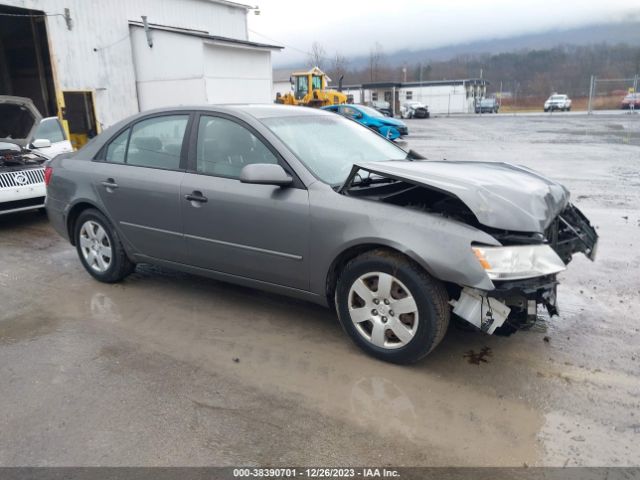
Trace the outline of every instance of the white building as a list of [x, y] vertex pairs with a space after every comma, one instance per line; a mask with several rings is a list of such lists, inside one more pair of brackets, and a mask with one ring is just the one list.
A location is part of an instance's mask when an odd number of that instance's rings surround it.
[[209, 103], [270, 102], [272, 90], [271, 52], [282, 47], [248, 41], [247, 16], [252, 7], [225, 0], [120, 0], [98, 1], [76, 0], [0, 0], [0, 95], [17, 95], [31, 98], [44, 115], [56, 115], [62, 110], [70, 130], [79, 140], [136, 112], [166, 105]]
[[300, 71], [304, 70], [304, 68], [293, 69], [289, 68], [285, 68], [281, 69], [273, 69], [272, 99], [275, 99], [278, 93], [282, 95], [292, 92], [291, 77], [292, 72], [301, 70]]
[[375, 101], [386, 101], [398, 112], [402, 104], [408, 101], [419, 101], [427, 105], [431, 114], [444, 114], [473, 113], [476, 101], [486, 95], [486, 86], [490, 83], [483, 79], [461, 79], [457, 80], [428, 81], [418, 82], [379, 82], [345, 86], [345, 93], [353, 95], [354, 103], [368, 104]]

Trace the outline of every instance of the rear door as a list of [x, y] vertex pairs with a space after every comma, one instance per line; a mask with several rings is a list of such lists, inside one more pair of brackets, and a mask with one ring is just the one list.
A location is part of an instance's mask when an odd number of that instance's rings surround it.
[[191, 120], [190, 112], [182, 112], [145, 117], [117, 134], [101, 153], [102, 161], [95, 164], [94, 186], [104, 204], [107, 214], [138, 253], [150, 257], [182, 263], [185, 259], [182, 231], [180, 186], [185, 174], [187, 155], [188, 130]]
[[238, 180], [243, 166], [254, 163], [279, 163], [293, 176], [293, 172], [266, 141], [249, 126], [232, 117], [220, 115], [201, 114], [194, 123], [191, 155], [189, 169], [184, 178], [181, 191], [185, 239], [190, 264], [200, 267], [234, 275], [305, 290], [309, 288], [308, 267], [309, 215], [308, 192], [301, 183], [285, 188], [268, 185], [243, 184]]

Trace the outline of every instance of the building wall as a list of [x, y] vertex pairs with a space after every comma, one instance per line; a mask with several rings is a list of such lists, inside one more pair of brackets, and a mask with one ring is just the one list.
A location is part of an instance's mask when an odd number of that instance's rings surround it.
[[[204, 104], [206, 100], [204, 77], [203, 43], [201, 38], [194, 37], [163, 31], [156, 30], [152, 31], [154, 47], [149, 49], [144, 29], [136, 26], [131, 26], [131, 43], [134, 62], [135, 78], [139, 107], [141, 111], [164, 106]], [[180, 68], [175, 68], [176, 64], [171, 58], [180, 58]]]
[[[65, 8], [69, 8], [74, 27], [68, 31], [64, 18], [59, 16], [51, 16], [46, 19], [54, 66], [57, 74], [58, 87], [63, 90], [95, 90], [96, 108], [99, 123], [104, 127], [138, 111], [135, 75], [132, 53], [132, 43], [129, 37], [129, 20], [141, 21], [141, 15], [146, 15], [150, 23], [205, 30], [211, 34], [243, 40], [247, 39], [246, 9], [218, 3], [208, 0], [112, 0], [106, 1], [90, 0], [0, 0], [0, 4], [44, 11], [48, 13], [63, 13]], [[182, 56], [165, 58], [166, 63], [189, 61]], [[188, 90], [184, 85], [173, 91]]]
[[[173, 32], [153, 30], [154, 47], [149, 49], [144, 29], [138, 26], [131, 26], [131, 38], [138, 95], [141, 110], [173, 105], [249, 103], [267, 103], [271, 101], [271, 62], [270, 51], [221, 43]], [[181, 58], [178, 69], [175, 62], [168, 62], [167, 58]]]
[[206, 97], [207, 103], [268, 103], [273, 100], [271, 96], [272, 86], [271, 74], [272, 70], [270, 51], [266, 50], [249, 49], [245, 47], [206, 41], [204, 45], [204, 70]]
[[288, 79], [285, 81], [275, 81], [273, 82], [272, 93], [272, 99], [276, 100], [275, 99], [277, 93], [281, 93], [283, 95], [286, 93], [292, 92], [291, 85]]
[[469, 113], [473, 111], [473, 98], [468, 101], [467, 94], [467, 89], [462, 85], [437, 85], [431, 86], [402, 87], [400, 90], [400, 104], [409, 100], [407, 93], [410, 92], [411, 100], [422, 102], [428, 106], [430, 113], [435, 114], [444, 114]]

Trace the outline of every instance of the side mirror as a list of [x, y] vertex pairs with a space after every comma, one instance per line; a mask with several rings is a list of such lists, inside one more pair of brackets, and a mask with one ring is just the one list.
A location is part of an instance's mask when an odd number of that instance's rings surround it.
[[47, 139], [35, 139], [31, 144], [32, 148], [38, 149], [51, 147], [51, 141]]
[[363, 118], [363, 114], [361, 113], [356, 113], [354, 116], [355, 119], [361, 119]]
[[244, 167], [240, 173], [240, 181], [243, 183], [253, 184], [272, 185], [283, 187], [291, 185], [293, 183], [293, 179], [280, 165], [274, 164], [251, 164]]

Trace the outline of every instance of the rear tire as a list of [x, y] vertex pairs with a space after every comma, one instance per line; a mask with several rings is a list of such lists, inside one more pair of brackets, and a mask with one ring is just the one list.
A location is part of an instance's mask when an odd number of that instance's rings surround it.
[[335, 294], [336, 308], [341, 325], [354, 342], [367, 353], [381, 360], [399, 364], [415, 363], [432, 351], [441, 341], [448, 327], [450, 315], [447, 292], [442, 283], [432, 277], [417, 264], [401, 254], [381, 249], [377, 249], [363, 254], [350, 261], [340, 273]]
[[133, 271], [135, 266], [128, 258], [118, 234], [109, 221], [101, 212], [95, 209], [87, 209], [80, 213], [75, 223], [74, 236], [77, 251], [81, 262], [88, 273], [101, 282], [110, 283], [119, 282]]

